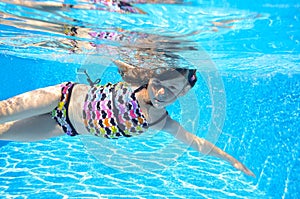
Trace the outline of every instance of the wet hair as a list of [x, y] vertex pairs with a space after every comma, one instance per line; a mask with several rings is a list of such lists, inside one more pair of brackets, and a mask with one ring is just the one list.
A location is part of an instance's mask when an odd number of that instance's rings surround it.
[[159, 74], [156, 78], [163, 80], [166, 80], [175, 78], [181, 75], [185, 77], [191, 87], [193, 87], [197, 81], [196, 70], [196, 69], [177, 68], [176, 68], [170, 70], [170, 69], [166, 71], [161, 74]]
[[161, 80], [164, 80], [173, 79], [180, 76], [180, 75], [184, 76], [187, 80], [190, 86], [193, 87], [197, 81], [196, 70], [197, 69], [177, 68], [166, 68], [148, 69], [135, 67], [135, 68], [128, 69], [126, 72], [119, 70], [120, 75], [122, 76], [123, 80], [129, 83], [133, 84], [137, 86], [143, 85], [147, 85], [150, 79], [153, 78], [157, 78]]

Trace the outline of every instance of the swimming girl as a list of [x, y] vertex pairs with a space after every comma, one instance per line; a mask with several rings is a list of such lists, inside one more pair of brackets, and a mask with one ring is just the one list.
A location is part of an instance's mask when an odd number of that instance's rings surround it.
[[181, 141], [185, 143], [201, 153], [211, 155], [225, 160], [232, 164], [236, 169], [243, 171], [247, 175], [254, 176], [254, 174], [245, 166], [233, 157], [211, 143], [203, 139], [198, 137], [184, 129], [179, 123], [171, 118], [165, 108], [167, 106], [173, 103], [177, 98], [186, 94], [195, 84], [197, 80], [196, 74], [196, 70], [190, 69], [174, 68], [161, 72], [153, 72], [149, 75], [144, 75], [138, 83], [130, 80], [135, 71], [134, 67], [119, 61], [114, 61], [118, 66], [122, 76], [125, 81], [114, 84], [99, 85], [91, 84], [92, 85], [79, 84], [71, 82], [39, 89], [24, 93], [0, 102], [0, 140], [21, 141], [36, 141], [63, 135], [73, 136], [91, 134], [100, 137], [114, 139], [124, 137], [129, 138], [144, 133], [148, 128], [168, 132]]

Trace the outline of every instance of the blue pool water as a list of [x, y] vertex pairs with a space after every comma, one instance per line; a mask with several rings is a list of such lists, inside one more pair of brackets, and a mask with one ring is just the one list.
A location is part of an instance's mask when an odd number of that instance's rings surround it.
[[[300, 95], [300, 21], [300, 4], [296, 1], [256, 1], [249, 3], [227, 0], [225, 1], [189, 1], [178, 5], [158, 4], [137, 5], [142, 9], [147, 11], [148, 15], [123, 14], [81, 9], [57, 12], [46, 12], [41, 9], [23, 8], [0, 0], [0, 83], [1, 87], [0, 100], [34, 89], [70, 80], [75, 81], [81, 78], [77, 68], [87, 68], [93, 72], [92, 77], [97, 78], [97, 72], [106, 69], [101, 77], [103, 82], [119, 80], [116, 69], [111, 63], [101, 62], [98, 67], [87, 62], [93, 59], [94, 51], [72, 53], [59, 45], [67, 36], [58, 32], [52, 23], [31, 25], [36, 21], [41, 22], [71, 23], [68, 18], [80, 18], [83, 24], [88, 24], [90, 28], [109, 30], [113, 27], [138, 32], [168, 36], [180, 36], [193, 33], [183, 38], [175, 38], [179, 44], [172, 40], [171, 45], [159, 46], [164, 50], [174, 50], [198, 67], [198, 63], [213, 66], [213, 72], [202, 71], [198, 72], [199, 80], [191, 95], [177, 102], [168, 108], [170, 115], [181, 122], [189, 129], [197, 128], [192, 132], [208, 139], [213, 139], [210, 133], [211, 121], [219, 121], [222, 131], [215, 144], [244, 163], [256, 174], [256, 178], [245, 176], [225, 162], [215, 158], [202, 156], [162, 132], [149, 132], [136, 138], [92, 144], [88, 138], [66, 136], [33, 143], [0, 142], [0, 198], [243, 198], [300, 198], [300, 137], [299, 133]], [[115, 47], [126, 46], [122, 43], [105, 41], [99, 43]], [[201, 47], [201, 55], [195, 51], [181, 49], [193, 46]], [[184, 109], [196, 96], [195, 109]], [[139, 153], [146, 156], [146, 162], [140, 162], [135, 159]], [[150, 169], [156, 163], [162, 164], [164, 168]], [[121, 56], [115, 53], [105, 54], [104, 59], [108, 56]], [[224, 93], [212, 92], [215, 87]], [[28, 17], [24, 23], [19, 23], [24, 17]], [[88, 38], [81, 37], [85, 43]], [[218, 105], [218, 100], [225, 106]], [[161, 161], [162, 156], [168, 161]], [[218, 110], [215, 114], [213, 108]], [[100, 144], [102, 148], [96, 148]]]

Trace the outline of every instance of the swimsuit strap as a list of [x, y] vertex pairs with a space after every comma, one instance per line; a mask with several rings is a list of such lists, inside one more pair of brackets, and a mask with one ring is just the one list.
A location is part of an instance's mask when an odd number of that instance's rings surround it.
[[95, 85], [99, 84], [101, 80], [100, 78], [99, 80], [99, 78], [94, 81], [93, 82], [85, 69], [84, 72], [87, 77], [87, 80], [90, 86], [93, 87]]
[[146, 88], [147, 90], [148, 84], [145, 84], [141, 86], [136, 89], [135, 89], [133, 93], [136, 93]]

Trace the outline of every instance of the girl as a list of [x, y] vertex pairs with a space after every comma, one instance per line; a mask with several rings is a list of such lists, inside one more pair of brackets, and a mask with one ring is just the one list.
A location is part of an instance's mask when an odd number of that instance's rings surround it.
[[[187, 131], [176, 121], [171, 118], [165, 109], [165, 107], [173, 103], [177, 98], [186, 94], [195, 84], [197, 80], [196, 74], [196, 70], [192, 69], [173, 68], [160, 72], [152, 70], [147, 74], [143, 76], [134, 78], [133, 75], [139, 74], [138, 69], [131, 66], [120, 61], [114, 61], [119, 67], [121, 75], [126, 82], [120, 82], [115, 84], [97, 85], [92, 84], [88, 85], [69, 82], [32, 91], [22, 94], [0, 102], [0, 140], [23, 141], [33, 141], [45, 139], [66, 134], [70, 136], [89, 134], [105, 138], [115, 138], [135, 136], [145, 132], [149, 128], [164, 131], [173, 135], [178, 139], [202, 153], [222, 158], [230, 163], [236, 168], [251, 176], [255, 176], [249, 169], [233, 157], [223, 151], [206, 140], [202, 139]], [[132, 79], [139, 80], [134, 82]]]

